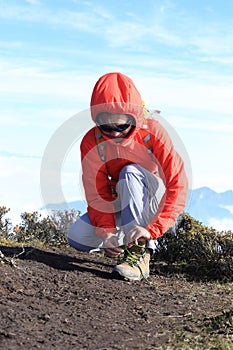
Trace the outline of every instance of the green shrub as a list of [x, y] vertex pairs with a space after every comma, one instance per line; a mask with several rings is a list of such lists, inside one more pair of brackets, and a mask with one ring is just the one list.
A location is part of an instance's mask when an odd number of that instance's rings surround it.
[[12, 225], [10, 219], [4, 217], [10, 210], [11, 209], [7, 209], [5, 206], [1, 206], [0, 209], [0, 236], [5, 239], [9, 239], [11, 235], [12, 229]]
[[157, 247], [155, 256], [155, 260], [162, 260], [168, 262], [168, 264], [178, 267], [183, 270], [191, 270], [200, 276], [204, 275], [213, 278], [222, 279], [226, 278], [231, 280], [233, 277], [233, 233], [229, 231], [224, 231], [220, 232], [210, 227], [205, 226], [201, 223], [186, 213], [181, 215], [175, 228], [171, 229], [165, 234], [157, 240]]
[[[233, 232], [229, 231], [224, 231], [220, 232], [210, 227], [204, 225], [186, 213], [180, 216], [175, 227], [169, 230], [161, 237], [157, 241], [157, 246], [154, 257], [154, 264], [162, 261], [166, 262], [168, 270], [191, 273], [200, 278], [214, 278], [220, 280], [233, 280]], [[4, 239], [10, 239], [19, 242], [27, 242], [35, 240], [55, 245], [67, 244], [67, 232], [70, 225], [79, 218], [80, 212], [75, 210], [67, 211], [53, 211], [50, 216], [43, 217], [37, 212], [21, 214], [21, 223], [12, 229], [12, 225], [9, 219], [4, 219], [4, 216], [10, 211], [5, 207], [0, 207], [0, 236]]]
[[54, 211], [51, 216], [43, 217], [38, 212], [28, 213], [26, 212], [21, 214], [22, 222], [14, 228], [14, 239], [19, 242], [26, 242], [35, 240], [39, 240], [43, 242], [55, 245], [67, 244], [67, 232], [69, 227], [79, 216], [79, 212], [74, 210], [69, 211]]

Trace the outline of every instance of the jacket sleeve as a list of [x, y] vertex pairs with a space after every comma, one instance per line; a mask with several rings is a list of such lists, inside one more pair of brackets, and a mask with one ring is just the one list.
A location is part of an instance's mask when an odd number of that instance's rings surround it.
[[113, 200], [110, 181], [108, 175], [106, 164], [100, 159], [96, 143], [94, 128], [85, 135], [81, 143], [80, 150], [81, 150], [82, 176], [83, 184], [88, 205], [88, 212], [91, 222], [96, 228], [96, 234], [102, 238], [108, 233], [115, 233], [116, 229]]
[[150, 234], [152, 239], [156, 239], [163, 234], [170, 228], [173, 227], [178, 217], [186, 205], [186, 200], [188, 192], [188, 181], [184, 166], [184, 162], [175, 149], [172, 141], [168, 133], [162, 125], [158, 121], [153, 132], [153, 153], [156, 159], [156, 161], [159, 167], [159, 172], [164, 182], [166, 190], [160, 204], [157, 212], [150, 222], [146, 227]]

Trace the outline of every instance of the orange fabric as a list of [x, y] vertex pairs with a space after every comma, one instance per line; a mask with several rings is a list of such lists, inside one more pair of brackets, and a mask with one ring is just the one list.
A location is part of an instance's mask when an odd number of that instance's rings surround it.
[[121, 73], [108, 73], [101, 77], [97, 82], [94, 87], [91, 99], [91, 110], [92, 118], [95, 123], [96, 117], [99, 113], [104, 112], [115, 114], [129, 114], [134, 116], [137, 121], [140, 125], [144, 117], [143, 112], [143, 108], [141, 96], [131, 79]]
[[94, 122], [98, 113], [103, 112], [130, 114], [134, 116], [137, 126], [129, 136], [123, 139], [121, 143], [116, 143], [104, 134], [106, 154], [106, 160], [104, 163], [100, 158], [95, 133], [95, 127], [88, 131], [84, 137], [81, 144], [81, 155], [83, 174], [83, 180], [88, 206], [88, 211], [92, 224], [98, 228], [96, 232], [102, 239], [106, 233], [115, 231], [115, 220], [113, 200], [111, 187], [112, 183], [111, 180], [118, 181], [120, 171], [126, 164], [137, 163], [153, 173], [157, 173], [164, 181], [166, 188], [165, 194], [158, 211], [147, 227], [153, 240], [165, 233], [168, 228], [173, 226], [178, 216], [185, 206], [188, 188], [188, 184], [183, 162], [179, 155], [174, 149], [172, 142], [167, 132], [161, 124], [157, 120], [148, 119], [148, 131], [151, 135], [151, 141], [153, 149], [153, 156], [147, 152], [147, 148], [144, 143], [139, 129], [143, 119], [143, 113], [141, 97], [135, 86], [131, 79], [119, 73], [109, 73], [100, 78], [94, 88], [91, 100], [91, 111]]

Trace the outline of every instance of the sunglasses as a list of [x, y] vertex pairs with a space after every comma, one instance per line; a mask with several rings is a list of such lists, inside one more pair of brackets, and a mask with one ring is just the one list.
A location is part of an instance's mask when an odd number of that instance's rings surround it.
[[103, 125], [97, 124], [97, 125], [102, 131], [106, 132], [110, 132], [114, 131], [119, 132], [125, 131], [127, 129], [132, 125], [130, 121], [129, 122], [115, 126], [107, 125]]

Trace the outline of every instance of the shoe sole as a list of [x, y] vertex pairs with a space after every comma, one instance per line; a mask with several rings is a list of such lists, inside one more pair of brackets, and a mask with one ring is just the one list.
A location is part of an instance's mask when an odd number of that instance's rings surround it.
[[117, 275], [118, 275], [119, 278], [119, 274], [123, 279], [133, 281], [141, 281], [143, 279], [147, 279], [149, 277], [149, 273], [148, 272], [143, 275], [144, 276], [140, 275], [140, 277], [136, 276], [135, 277], [133, 276], [126, 276], [123, 272], [119, 271], [115, 266], [112, 271], [112, 274]]

